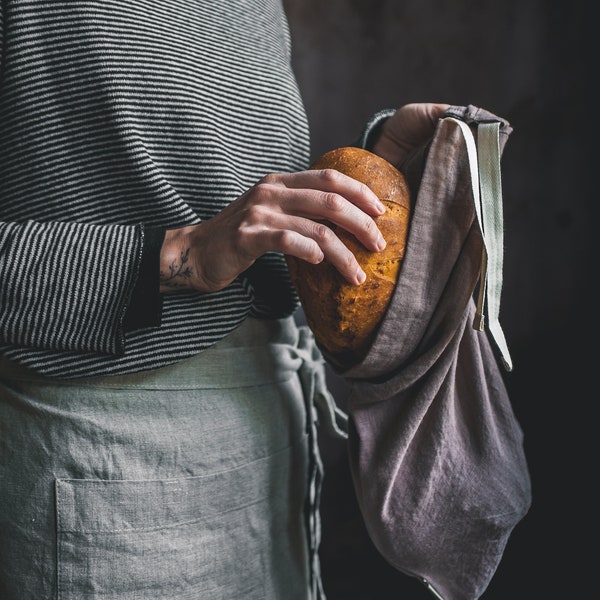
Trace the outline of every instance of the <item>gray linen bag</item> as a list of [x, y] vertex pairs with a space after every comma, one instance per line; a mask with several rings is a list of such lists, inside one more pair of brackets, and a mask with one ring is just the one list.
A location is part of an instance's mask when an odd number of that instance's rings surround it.
[[[415, 199], [405, 257], [393, 298], [370, 351], [360, 364], [342, 365], [325, 356], [331, 366], [349, 385], [348, 415], [350, 464], [360, 509], [374, 544], [389, 563], [402, 572], [420, 579], [434, 596], [446, 600], [475, 600], [483, 594], [498, 566], [510, 534], [532, 505], [530, 479], [523, 446], [523, 433], [515, 417], [499, 367], [501, 361], [509, 371], [512, 367], [498, 319], [502, 264], [501, 202], [492, 207], [477, 175], [492, 171], [485, 184], [492, 194], [500, 198], [499, 159], [512, 128], [507, 121], [475, 106], [451, 107], [439, 122], [433, 138], [403, 166]], [[468, 147], [466, 133], [477, 133], [479, 126], [495, 123], [496, 147]], [[484, 306], [489, 312], [486, 327], [482, 327]], [[482, 204], [488, 216], [479, 214]]]

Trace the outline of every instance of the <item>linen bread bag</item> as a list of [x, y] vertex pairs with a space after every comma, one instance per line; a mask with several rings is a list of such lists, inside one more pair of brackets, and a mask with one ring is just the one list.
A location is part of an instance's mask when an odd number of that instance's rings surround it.
[[[310, 318], [326, 362], [350, 387], [347, 401], [349, 462], [359, 506], [371, 539], [384, 558], [398, 570], [421, 581], [434, 596], [446, 600], [476, 600], [485, 592], [500, 562], [513, 529], [525, 517], [531, 504], [531, 484], [523, 443], [523, 433], [509, 399], [500, 364], [508, 371], [513, 367], [498, 320], [502, 265], [502, 216], [500, 158], [512, 128], [507, 121], [483, 109], [471, 105], [450, 107], [439, 121], [433, 137], [400, 166], [409, 184], [412, 201], [405, 248], [395, 285], [376, 326], [359, 350], [341, 351], [317, 328], [330, 317], [315, 315]], [[313, 307], [301, 280], [295, 277], [305, 309]], [[375, 117], [383, 120], [394, 111], [384, 111]]]

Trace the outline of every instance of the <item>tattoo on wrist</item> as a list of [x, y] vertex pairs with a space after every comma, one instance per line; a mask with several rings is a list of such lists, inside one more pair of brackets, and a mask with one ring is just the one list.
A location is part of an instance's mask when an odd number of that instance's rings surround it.
[[181, 253], [179, 261], [173, 261], [169, 266], [169, 274], [165, 274], [161, 268], [159, 275], [160, 279], [160, 284], [170, 287], [188, 287], [187, 282], [192, 277], [192, 270], [190, 266], [186, 264], [188, 262], [190, 249], [189, 247]]

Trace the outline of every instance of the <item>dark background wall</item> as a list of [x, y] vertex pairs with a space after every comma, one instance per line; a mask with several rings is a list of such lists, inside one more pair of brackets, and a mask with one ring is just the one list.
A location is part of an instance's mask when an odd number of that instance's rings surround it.
[[[501, 320], [516, 368], [505, 377], [513, 405], [523, 429], [533, 485], [533, 508], [513, 533], [500, 566], [482, 599], [588, 598], [596, 577], [585, 566], [595, 522], [595, 509], [591, 506], [593, 473], [590, 466], [594, 436], [587, 435], [600, 394], [592, 385], [598, 341], [592, 283], [597, 275], [593, 234], [596, 227], [596, 200], [590, 186], [596, 178], [590, 145], [594, 131], [590, 80], [597, 75], [590, 60], [592, 19], [582, 0], [566, 3], [538, 0], [286, 0], [294, 44], [294, 62], [312, 128], [313, 157], [355, 139], [367, 118], [378, 109], [418, 101], [441, 101], [459, 105], [475, 104], [509, 120], [514, 128], [502, 158], [505, 226], [505, 265]], [[393, 570], [375, 551], [366, 534], [353, 495], [344, 445], [325, 439], [326, 480], [323, 495], [323, 570], [328, 600], [424, 600], [431, 597], [419, 583]], [[345, 386], [332, 375], [332, 383], [340, 402], [344, 402]]]

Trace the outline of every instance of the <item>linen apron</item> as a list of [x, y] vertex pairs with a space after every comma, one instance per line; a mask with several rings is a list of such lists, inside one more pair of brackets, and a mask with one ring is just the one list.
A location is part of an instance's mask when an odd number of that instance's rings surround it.
[[290, 318], [272, 321], [246, 320], [242, 326], [212, 348], [188, 360], [161, 369], [128, 375], [58, 381], [0, 359], [0, 599], [5, 600], [149, 600], [309, 600], [324, 598], [320, 580], [317, 551], [320, 536], [318, 510], [321, 468], [316, 439], [316, 399], [332, 429], [343, 435], [344, 420], [325, 388], [323, 361], [309, 333]]

